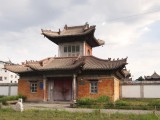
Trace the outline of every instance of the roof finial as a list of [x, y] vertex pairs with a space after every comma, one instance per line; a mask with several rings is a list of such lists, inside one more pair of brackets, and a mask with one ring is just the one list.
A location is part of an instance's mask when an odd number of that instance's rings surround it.
[[88, 25], [88, 22], [86, 22], [85, 25]]
[[89, 25], [87, 21], [84, 26], [85, 26], [84, 29], [88, 29], [89, 27]]
[[59, 28], [58, 34], [60, 34], [61, 30]]
[[66, 31], [68, 27], [67, 24], [65, 24], [64, 28]]

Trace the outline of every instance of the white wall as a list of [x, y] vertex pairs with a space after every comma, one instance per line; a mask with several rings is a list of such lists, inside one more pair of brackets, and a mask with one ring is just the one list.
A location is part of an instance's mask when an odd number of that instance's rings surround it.
[[0, 86], [0, 95], [8, 96], [8, 86]]
[[14, 95], [18, 95], [18, 86], [12, 86], [11, 89], [11, 93], [9, 94]]
[[18, 85], [16, 84], [5, 84], [1, 83], [0, 86], [0, 95], [2, 95], [7, 96], [18, 95]]
[[122, 97], [125, 98], [140, 98], [141, 97], [140, 94], [140, 85], [125, 85], [123, 86], [122, 84]]
[[141, 83], [139, 82], [135, 83], [137, 82], [130, 82], [123, 84], [122, 82], [121, 87], [121, 97], [124, 98], [160, 98], [160, 81], [146, 81], [142, 82]]
[[145, 85], [144, 88], [144, 98], [160, 98], [160, 85]]

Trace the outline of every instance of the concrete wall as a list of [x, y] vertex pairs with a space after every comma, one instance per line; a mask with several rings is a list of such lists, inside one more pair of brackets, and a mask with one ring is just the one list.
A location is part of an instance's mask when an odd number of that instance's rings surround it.
[[17, 84], [13, 84], [7, 83], [9, 84], [0, 83], [0, 95], [8, 96], [17, 95], [18, 95], [18, 85]]
[[122, 98], [140, 98], [140, 85], [122, 85]]
[[160, 98], [160, 91], [159, 93], [160, 89], [160, 85], [145, 85], [144, 88], [144, 98]]
[[121, 83], [121, 97], [124, 98], [160, 98], [160, 81], [147, 81], [139, 82], [135, 82], [129, 81], [131, 82], [125, 82]]

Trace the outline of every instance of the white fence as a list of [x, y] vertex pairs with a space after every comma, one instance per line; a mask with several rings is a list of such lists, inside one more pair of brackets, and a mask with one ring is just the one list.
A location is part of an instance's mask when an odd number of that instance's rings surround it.
[[121, 98], [160, 98], [160, 81], [151, 81], [135, 82], [131, 81], [129, 82], [125, 82], [121, 83]]
[[0, 83], [0, 93], [1, 97], [3, 94], [5, 96], [18, 95], [18, 84], [14, 83]]

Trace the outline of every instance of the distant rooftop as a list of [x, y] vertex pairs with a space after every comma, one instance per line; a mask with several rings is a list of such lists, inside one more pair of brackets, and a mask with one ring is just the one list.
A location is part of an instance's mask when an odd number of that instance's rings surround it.
[[145, 80], [159, 80], [160, 82], [160, 75], [155, 72], [150, 76], [145, 76]]

